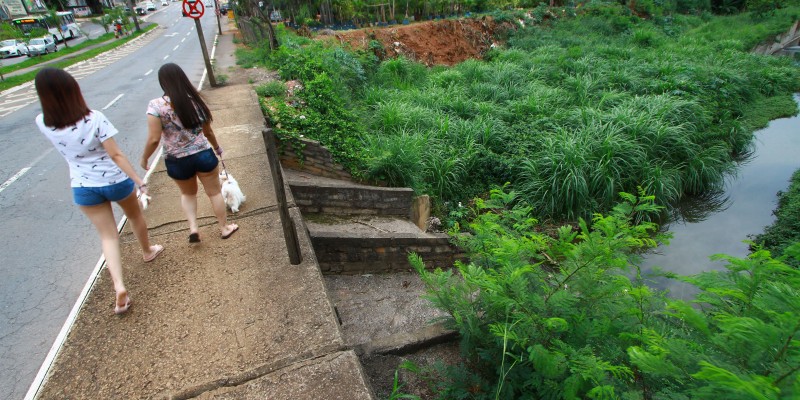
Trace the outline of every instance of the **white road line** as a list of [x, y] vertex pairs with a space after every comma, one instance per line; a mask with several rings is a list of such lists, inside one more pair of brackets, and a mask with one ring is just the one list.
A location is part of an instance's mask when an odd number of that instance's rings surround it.
[[9, 179], [0, 186], [0, 193], [21, 177], [43, 158], [51, 152], [53, 149], [52, 147], [47, 150], [42, 154], [35, 159], [26, 167], [22, 169]]
[[168, 55], [167, 55], [163, 57], [163, 60], [165, 60], [170, 56]]
[[154, 71], [152, 70], [154, 69], [151, 69], [144, 74], [146, 76], [147, 76]]
[[173, 49], [173, 51], [177, 50], [179, 47], [179, 45], [176, 45]]
[[18, 172], [1, 185], [0, 186], [0, 193], [21, 177], [29, 170], [32, 168], [28, 167], [25, 167]]
[[186, 39], [187, 38], [183, 38], [181, 41], [182, 44]]
[[124, 96], [124, 93], [119, 95], [110, 102], [104, 107], [100, 110], [105, 110], [112, 106], [112, 105], [122, 97]]

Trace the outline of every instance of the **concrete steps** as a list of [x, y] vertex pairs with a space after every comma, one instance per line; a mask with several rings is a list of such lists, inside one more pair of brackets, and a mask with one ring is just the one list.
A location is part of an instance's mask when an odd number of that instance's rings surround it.
[[[452, 266], [458, 255], [457, 249], [450, 244], [449, 237], [443, 233], [427, 233], [411, 221], [413, 198], [413, 190], [406, 188], [391, 188], [370, 186], [339, 179], [323, 177], [307, 172], [284, 168], [285, 177], [290, 187], [295, 203], [302, 212], [322, 274], [354, 274], [404, 272], [409, 270], [408, 254], [412, 252], [419, 254], [429, 268]], [[423, 215], [421, 219], [426, 220], [427, 216]]]

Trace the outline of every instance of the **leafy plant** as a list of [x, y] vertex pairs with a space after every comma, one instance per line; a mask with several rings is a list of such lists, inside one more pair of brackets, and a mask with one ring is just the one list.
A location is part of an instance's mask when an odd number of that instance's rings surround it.
[[[726, 270], [676, 278], [698, 286], [700, 293], [694, 301], [667, 299], [666, 294], [650, 288], [636, 266], [636, 253], [667, 239], [655, 233], [655, 225], [644, 221], [643, 215], [659, 211], [652, 196], [621, 194], [623, 200], [607, 215], [595, 214], [590, 222], [579, 219], [578, 228], [562, 227], [552, 236], [536, 233], [537, 222], [531, 215], [532, 208], [513, 191], [495, 189], [488, 200], [474, 200], [475, 219], [466, 226], [469, 235], [453, 230], [454, 240], [469, 252], [470, 264], [456, 263], [456, 271], [427, 271], [418, 256], [409, 257], [428, 288], [428, 299], [450, 315], [449, 321], [461, 336], [462, 352], [469, 362], [458, 370], [447, 373], [440, 398], [452, 398], [469, 392], [468, 398], [758, 398], [793, 398], [800, 394], [800, 349], [796, 338], [800, 331], [800, 272], [759, 250], [746, 259], [717, 256], [728, 263]], [[787, 257], [800, 256], [800, 243], [787, 249]]]

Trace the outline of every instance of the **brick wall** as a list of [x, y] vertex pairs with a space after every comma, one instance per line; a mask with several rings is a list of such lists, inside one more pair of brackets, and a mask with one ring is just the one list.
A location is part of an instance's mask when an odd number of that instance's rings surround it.
[[371, 215], [394, 216], [409, 218], [413, 196], [413, 190], [408, 188], [354, 187], [331, 186], [327, 187], [291, 182], [290, 186], [294, 200], [303, 213], [318, 213], [342, 215]]
[[328, 150], [316, 141], [302, 138], [299, 140], [305, 145], [301, 152], [304, 158], [302, 162], [298, 156], [296, 151], [290, 142], [282, 142], [276, 136], [276, 147], [278, 148], [281, 163], [284, 167], [307, 172], [316, 175], [331, 178], [349, 181], [354, 181], [349, 172], [345, 171], [343, 167], [333, 161], [332, 156]]
[[423, 259], [428, 269], [452, 267], [456, 259], [464, 259], [462, 255], [455, 246], [451, 245], [447, 234], [438, 234], [433, 237], [420, 237], [416, 235], [399, 235], [392, 237], [342, 237], [335, 233], [328, 234], [320, 233], [314, 235], [311, 239], [321, 270], [323, 274], [352, 274], [375, 273], [404, 272], [413, 268], [408, 261], [408, 254], [412, 252], [416, 253]]

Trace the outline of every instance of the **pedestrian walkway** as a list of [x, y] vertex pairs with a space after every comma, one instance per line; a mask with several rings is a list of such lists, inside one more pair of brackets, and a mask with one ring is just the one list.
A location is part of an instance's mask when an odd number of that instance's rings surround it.
[[[333, 307], [327, 295], [307, 232], [298, 224], [298, 234], [303, 260], [299, 265], [290, 265], [279, 217], [273, 183], [261, 133], [264, 123], [256, 95], [249, 83], [231, 68], [234, 48], [231, 26], [219, 39], [217, 50], [217, 70], [232, 76], [227, 86], [203, 91], [214, 116], [213, 128], [225, 151], [225, 165], [238, 180], [248, 199], [234, 220], [241, 228], [230, 238], [222, 241], [205, 194], [199, 193], [200, 245], [189, 246], [187, 225], [179, 201], [179, 193], [160, 162], [148, 182], [153, 200], [146, 212], [152, 242], [164, 245], [166, 250], [152, 263], [144, 263], [137, 244], [127, 227], [122, 233], [124, 274], [133, 302], [129, 312], [121, 316], [113, 315], [114, 296], [110, 279], [105, 270], [98, 276], [36, 397], [43, 399], [218, 398], [241, 399], [371, 399], [372, 394], [356, 354], [345, 347]], [[291, 212], [297, 222], [301, 213], [294, 207]]]

